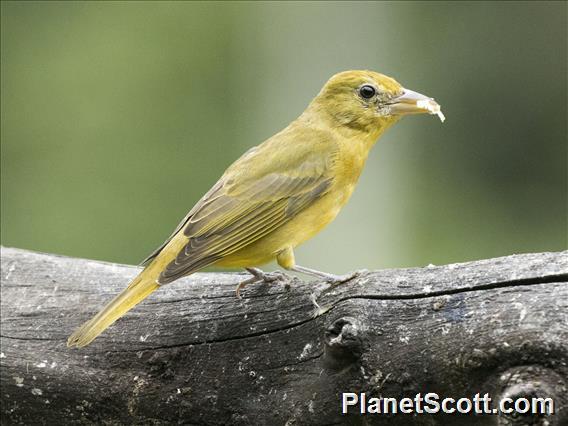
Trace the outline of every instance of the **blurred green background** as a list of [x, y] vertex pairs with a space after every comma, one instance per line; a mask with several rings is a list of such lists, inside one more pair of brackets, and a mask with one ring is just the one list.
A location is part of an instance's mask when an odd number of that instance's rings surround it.
[[251, 146], [260, 143], [297, 117], [331, 74], [348, 69], [373, 69], [394, 77], [407, 87], [434, 97], [442, 104], [447, 122], [428, 116], [406, 118], [388, 132], [374, 148], [353, 198], [333, 224], [296, 252], [299, 264], [330, 271], [438, 264], [526, 252], [551, 251], [567, 249], [567, 2], [451, 2], [338, 3], [56, 2], [1, 2], [1, 243], [5, 245], [123, 263], [137, 263], [165, 239], [178, 222], [232, 162]]

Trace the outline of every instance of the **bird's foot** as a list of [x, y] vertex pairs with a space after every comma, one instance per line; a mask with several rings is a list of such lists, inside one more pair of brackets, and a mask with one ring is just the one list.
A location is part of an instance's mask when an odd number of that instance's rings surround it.
[[328, 291], [333, 289], [337, 286], [341, 284], [349, 281], [363, 275], [369, 271], [364, 269], [343, 275], [337, 275], [325, 273], [324, 280], [330, 285], [325, 288], [317, 290], [310, 294], [310, 299], [314, 307], [312, 314], [312, 318], [316, 318], [324, 314], [329, 311], [332, 307], [332, 305], [325, 306], [321, 307], [317, 300], [320, 295]]
[[330, 284], [330, 289], [340, 284], [347, 282], [360, 276], [369, 271], [365, 270], [359, 270], [348, 274], [342, 275], [337, 275], [329, 274], [325, 277], [325, 281]]
[[282, 281], [287, 279], [290, 277], [284, 273], [280, 271], [269, 272], [265, 272], [257, 268], [246, 268], [249, 273], [250, 273], [260, 281], [264, 281], [266, 283], [270, 283], [278, 281]]
[[298, 265], [296, 265], [291, 268], [291, 270], [313, 276], [323, 280], [333, 286], [349, 281], [363, 274], [368, 271], [364, 270], [356, 271], [352, 273], [344, 275], [337, 275], [329, 273], [316, 270]]
[[243, 298], [242, 297], [240, 293], [241, 293], [241, 291], [246, 285], [258, 282], [262, 279], [257, 278], [253, 276], [254, 277], [249, 278], [238, 283], [235, 290], [236, 296], [239, 299]]
[[239, 283], [236, 288], [236, 298], [242, 298], [240, 292], [246, 285], [259, 282], [271, 283], [279, 281], [283, 281], [290, 277], [287, 275], [279, 271], [269, 272], [265, 272], [257, 268], [245, 268], [253, 276]]

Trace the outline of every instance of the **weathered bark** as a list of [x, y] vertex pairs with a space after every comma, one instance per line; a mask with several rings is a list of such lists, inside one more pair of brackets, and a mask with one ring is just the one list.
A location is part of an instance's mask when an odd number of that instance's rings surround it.
[[[83, 350], [67, 349], [66, 338], [80, 324], [92, 316], [138, 272], [140, 268], [3, 248], [1, 283], [1, 424], [208, 424], [212, 425], [317, 424], [531, 424], [568, 425], [568, 252], [527, 254], [446, 266], [371, 272], [320, 295], [317, 302], [328, 311], [314, 319], [311, 293], [324, 284], [288, 279], [285, 284], [263, 284], [247, 287], [241, 300], [235, 298], [235, 284], [245, 275], [200, 273], [163, 287]], [[500, 416], [360, 415], [358, 406], [341, 415], [341, 392], [366, 392], [368, 397], [399, 397], [431, 392], [456, 398], [489, 393], [494, 400], [504, 396], [553, 397], [556, 414], [549, 416], [504, 417]]]

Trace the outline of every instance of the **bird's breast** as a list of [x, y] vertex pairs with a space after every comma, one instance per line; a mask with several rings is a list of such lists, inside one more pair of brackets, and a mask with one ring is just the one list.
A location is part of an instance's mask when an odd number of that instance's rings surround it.
[[367, 159], [369, 152], [371, 146], [363, 141], [358, 139], [347, 139], [340, 141], [339, 148], [333, 167], [333, 174], [335, 178], [336, 185], [339, 191], [344, 191], [349, 198], [361, 174]]
[[340, 149], [332, 166], [330, 172], [332, 183], [327, 193], [301, 212], [272, 236], [287, 246], [296, 247], [314, 236], [335, 219], [343, 206], [347, 203], [351, 196], [364, 166], [368, 150], [347, 146]]

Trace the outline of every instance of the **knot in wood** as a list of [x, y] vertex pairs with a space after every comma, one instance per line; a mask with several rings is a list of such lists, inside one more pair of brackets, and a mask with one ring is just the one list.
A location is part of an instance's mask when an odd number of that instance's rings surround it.
[[363, 352], [365, 337], [364, 329], [361, 323], [357, 319], [350, 317], [343, 317], [336, 320], [326, 329], [324, 337], [325, 347], [325, 358], [331, 368], [338, 367], [342, 368], [348, 364], [356, 362], [361, 356]]
[[[508, 414], [500, 413], [498, 425], [515, 426], [519, 425], [548, 426], [568, 424], [568, 417], [565, 409], [566, 403], [566, 384], [560, 375], [554, 371], [540, 366], [520, 366], [509, 369], [500, 376], [501, 388], [500, 399], [509, 398], [514, 402], [522, 399], [527, 400], [526, 404], [533, 403], [550, 398], [554, 401], [554, 413], [546, 413], [529, 411], [523, 414], [516, 412]], [[524, 409], [525, 402], [523, 400], [520, 407]]]

